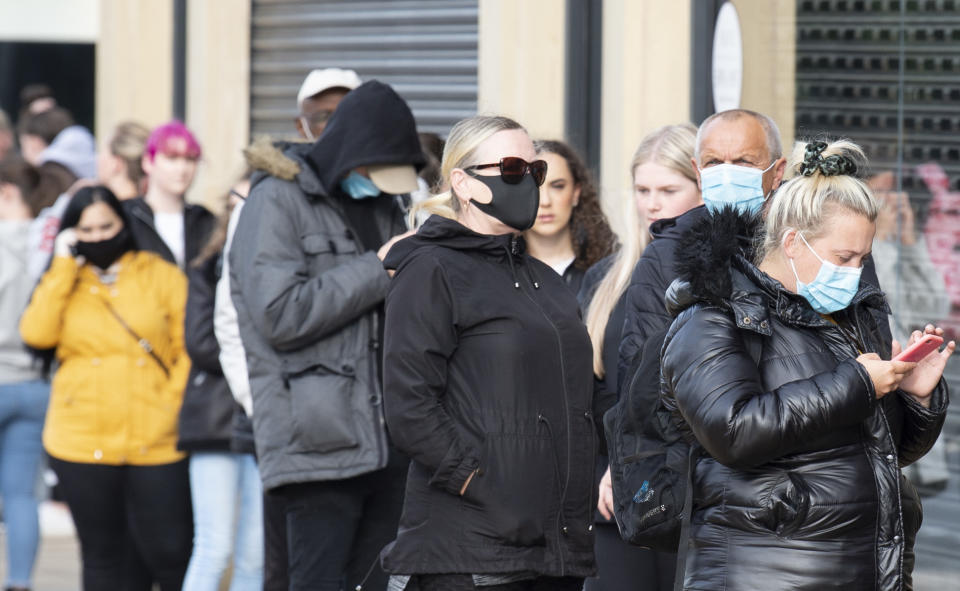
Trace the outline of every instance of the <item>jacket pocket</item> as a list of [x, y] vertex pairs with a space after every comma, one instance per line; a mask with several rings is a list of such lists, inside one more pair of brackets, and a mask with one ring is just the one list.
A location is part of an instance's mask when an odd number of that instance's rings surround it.
[[290, 435], [289, 446], [293, 452], [328, 452], [355, 447], [360, 443], [357, 438], [353, 402], [356, 380], [353, 366], [345, 365], [338, 369], [324, 364], [315, 364], [307, 368], [283, 375], [284, 386], [289, 390], [292, 429]]
[[484, 455], [477, 473], [471, 481], [461, 499], [466, 539], [483, 544], [503, 544], [515, 546], [541, 546], [546, 544], [547, 519], [558, 511], [559, 497], [550, 439], [536, 436], [490, 434], [487, 438]]

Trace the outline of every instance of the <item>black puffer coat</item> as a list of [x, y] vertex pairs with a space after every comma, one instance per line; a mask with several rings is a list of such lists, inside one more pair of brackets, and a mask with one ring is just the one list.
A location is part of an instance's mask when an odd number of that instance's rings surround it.
[[[930, 449], [943, 425], [948, 399], [946, 384], [941, 381], [927, 410], [900, 390], [877, 401], [869, 374], [856, 360], [858, 350], [887, 356], [890, 346], [876, 322], [876, 312], [887, 310], [881, 292], [864, 281], [849, 308], [832, 315], [844, 331], [812, 310], [805, 300], [757, 269], [737, 251], [728, 236], [745, 233], [729, 215], [697, 224], [681, 243], [680, 280], [672, 285], [666, 300], [672, 311], [680, 311], [665, 341], [662, 362], [662, 396], [706, 451], [695, 467], [692, 538], [685, 582], [685, 589], [896, 590], [912, 588], [913, 544], [922, 516], [919, 496], [900, 471]], [[751, 355], [751, 341], [760, 343], [759, 369]]]
[[[384, 361], [384, 406], [390, 435], [396, 446], [412, 457], [398, 537], [383, 553], [384, 570], [398, 574], [534, 572], [546, 576], [586, 576], [593, 573], [593, 509], [596, 499], [593, 475], [597, 436], [591, 408], [593, 396], [590, 340], [577, 312], [577, 301], [560, 276], [544, 264], [523, 253], [522, 237], [478, 235], [457, 222], [434, 216], [428, 219], [417, 235], [395, 244], [384, 264], [397, 270], [387, 298]], [[458, 493], [473, 470], [478, 469], [462, 497]]]

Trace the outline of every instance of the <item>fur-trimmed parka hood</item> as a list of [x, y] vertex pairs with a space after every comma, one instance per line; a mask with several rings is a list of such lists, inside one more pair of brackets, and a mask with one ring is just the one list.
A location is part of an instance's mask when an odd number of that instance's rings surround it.
[[244, 150], [245, 160], [252, 171], [251, 180], [251, 188], [268, 176], [296, 183], [307, 196], [326, 195], [326, 191], [312, 167], [307, 164], [307, 157], [313, 145], [312, 143], [295, 141], [275, 141], [265, 136], [257, 139]]
[[[741, 328], [763, 333], [769, 332], [768, 316], [771, 312], [797, 325], [817, 326], [826, 322], [800, 295], [788, 290], [778, 281], [763, 272], [754, 265], [755, 246], [759, 241], [763, 226], [762, 217], [740, 213], [734, 208], [725, 208], [696, 222], [680, 239], [677, 251], [677, 278], [668, 288], [665, 299], [668, 312], [674, 317], [693, 304], [701, 303], [732, 310]], [[864, 278], [874, 277], [873, 281], [863, 279], [851, 305], [862, 304], [873, 309], [881, 317], [890, 312], [882, 293], [876, 285], [871, 260], [865, 266]]]

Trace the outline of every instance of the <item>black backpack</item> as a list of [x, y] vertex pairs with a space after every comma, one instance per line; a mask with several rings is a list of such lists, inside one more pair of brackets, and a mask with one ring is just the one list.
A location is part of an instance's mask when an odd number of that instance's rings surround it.
[[[661, 551], [676, 552], [681, 548], [680, 564], [684, 558], [682, 539], [686, 538], [692, 506], [691, 466], [701, 450], [698, 443], [680, 430], [670, 410], [664, 407], [660, 397], [661, 374], [660, 364], [664, 340], [672, 335], [669, 326], [648, 337], [625, 377], [618, 402], [604, 416], [614, 502], [614, 515], [622, 538], [631, 544]], [[745, 345], [755, 362], [759, 361], [762, 345], [759, 335], [743, 334]]]

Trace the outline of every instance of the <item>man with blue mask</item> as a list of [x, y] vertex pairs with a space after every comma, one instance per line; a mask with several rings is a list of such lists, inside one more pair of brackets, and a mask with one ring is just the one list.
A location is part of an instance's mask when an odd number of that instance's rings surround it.
[[[353, 589], [376, 561], [380, 549], [394, 538], [402, 505], [408, 461], [389, 442], [383, 418], [380, 345], [383, 340], [383, 305], [390, 279], [381, 262], [393, 244], [406, 233], [407, 194], [417, 189], [417, 170], [425, 164], [413, 115], [405, 101], [389, 86], [374, 79], [349, 92], [333, 112], [316, 142], [260, 146], [261, 154], [246, 153], [249, 162], [257, 168], [229, 250], [230, 287], [247, 360], [258, 464], [265, 491], [279, 499], [287, 526], [289, 589], [319, 591]], [[363, 589], [385, 589], [386, 577], [375, 568]]]
[[715, 114], [707, 118], [699, 127], [693, 164], [696, 169], [704, 203], [709, 211], [716, 211], [726, 206], [734, 206], [740, 211], [755, 214], [762, 210], [766, 201], [781, 183], [786, 167], [786, 160], [783, 156], [779, 131], [774, 121], [765, 115], [748, 110], [736, 109]]
[[642, 350], [648, 337], [657, 333], [672, 321], [665, 304], [665, 292], [677, 275], [678, 244], [681, 237], [702, 219], [729, 204], [738, 210], [752, 215], [762, 209], [765, 201], [779, 185], [786, 167], [777, 126], [769, 117], [752, 111], [736, 109], [715, 114], [706, 119], [698, 130], [691, 163], [696, 174], [704, 206], [694, 207], [676, 218], [659, 220], [650, 225], [651, 240], [636, 267], [624, 297], [624, 322], [619, 350], [618, 384], [627, 384], [626, 374]]

